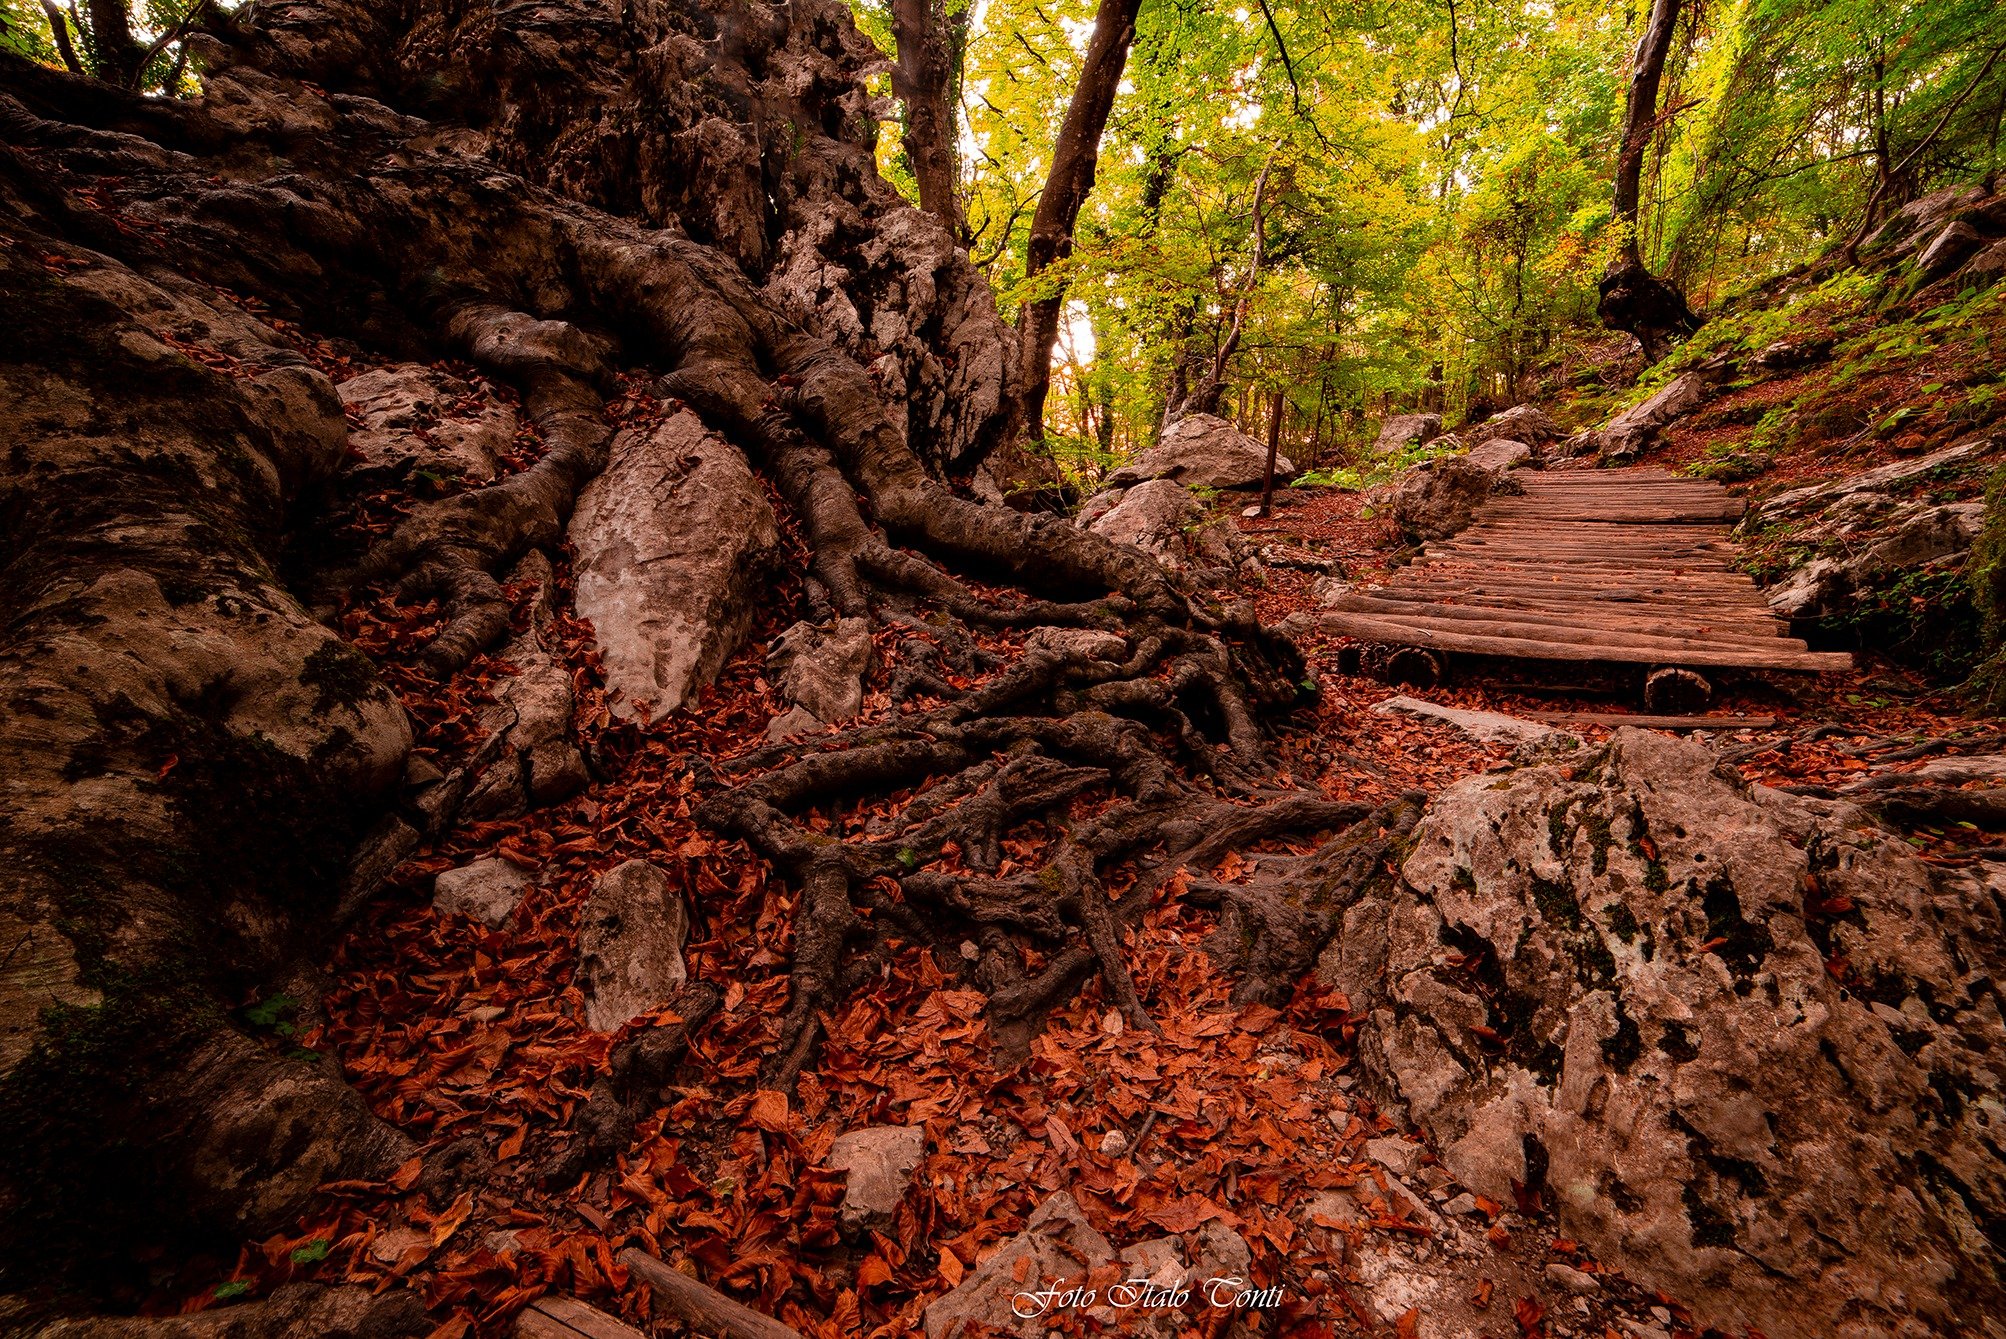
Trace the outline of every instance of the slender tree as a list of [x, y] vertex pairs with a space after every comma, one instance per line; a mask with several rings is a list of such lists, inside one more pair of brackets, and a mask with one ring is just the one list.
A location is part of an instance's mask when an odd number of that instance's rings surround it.
[[[1094, 184], [1100, 141], [1111, 111], [1134, 34], [1140, 0], [1101, 0], [1080, 76], [1052, 151], [1052, 164], [1027, 240], [1025, 274], [1028, 282], [1071, 253], [1078, 214]], [[1026, 429], [1033, 438], [1042, 438], [1044, 404], [1049, 389], [1050, 361], [1065, 300], [1065, 285], [1049, 284], [1023, 306], [1019, 319], [1023, 372], [1021, 399]]]
[[1653, 0], [1649, 20], [1633, 54], [1622, 136], [1616, 164], [1611, 220], [1618, 233], [1618, 249], [1599, 284], [1598, 314], [1604, 324], [1637, 337], [1647, 363], [1657, 362], [1668, 350], [1672, 339], [1692, 332], [1698, 324], [1679, 289], [1650, 273], [1642, 257], [1638, 235], [1641, 172], [1657, 123], [1657, 102], [1665, 64], [1679, 17], [1680, 0]]

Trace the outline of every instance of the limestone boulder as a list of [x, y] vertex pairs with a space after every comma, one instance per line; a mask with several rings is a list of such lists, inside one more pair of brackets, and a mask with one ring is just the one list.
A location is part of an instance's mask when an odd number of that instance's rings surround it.
[[1487, 469], [1466, 457], [1452, 456], [1424, 461], [1395, 480], [1369, 491], [1366, 499], [1376, 515], [1386, 516], [1405, 539], [1422, 541], [1448, 538], [1469, 525], [1477, 508], [1497, 490], [1518, 490], [1518, 486], [1498, 471]]
[[1989, 243], [1969, 258], [1957, 272], [1956, 277], [1960, 287], [1986, 288], [2006, 277], [2006, 238]]
[[1918, 255], [1916, 263], [1918, 277], [1925, 284], [1949, 274], [1960, 267], [1964, 261], [1983, 246], [1986, 239], [1966, 222], [1952, 221], [1939, 230]]
[[2002, 444], [1988, 438], [1953, 445], [1930, 453], [1783, 492], [1752, 506], [1741, 524], [1745, 531], [1818, 514], [1856, 494], [1894, 492], [1932, 473], [1965, 473], [1989, 466]]
[[1643, 401], [1619, 413], [1595, 435], [1596, 447], [1603, 459], [1620, 463], [1634, 460], [1657, 444], [1668, 427], [1698, 407], [1706, 396], [1706, 382], [1696, 373], [1688, 372], [1679, 376]]
[[[1234, 488], [1260, 484], [1265, 474], [1266, 446], [1217, 415], [1191, 414], [1165, 428], [1157, 444], [1108, 477], [1109, 485], [1125, 486], [1163, 478], [1190, 487]], [[1276, 478], [1293, 476], [1296, 467], [1284, 456], [1277, 455]]]
[[593, 1031], [612, 1032], [633, 1018], [663, 1006], [688, 977], [682, 953], [687, 933], [687, 914], [681, 897], [661, 868], [643, 860], [629, 860], [600, 876], [588, 896], [581, 923], [577, 980], [585, 1001], [585, 1025]]
[[415, 470], [484, 483], [496, 475], [499, 458], [511, 448], [520, 424], [514, 412], [490, 394], [456, 377], [419, 364], [396, 364], [367, 371], [340, 384], [336, 389], [352, 426], [349, 441], [365, 470], [393, 475]]
[[497, 705], [484, 714], [491, 733], [499, 736], [494, 758], [475, 780], [464, 804], [465, 815], [478, 819], [512, 817], [573, 794], [591, 780], [582, 755], [569, 736], [575, 701], [569, 673], [532, 639], [525, 636], [505, 649], [500, 659], [517, 670], [501, 687]]
[[779, 535], [772, 509], [742, 453], [684, 410], [651, 428], [626, 430], [614, 437], [608, 467], [584, 489], [568, 530], [574, 548], [575, 607], [594, 626], [614, 714], [633, 719], [646, 707], [656, 718], [678, 708], [715, 675], [744, 639], [754, 600], [777, 552]]
[[1188, 489], [1171, 479], [1149, 481], [1126, 490], [1114, 505], [1105, 510], [1085, 528], [1114, 542], [1131, 544], [1153, 551], [1164, 546], [1177, 531], [1202, 515], [1202, 506]]
[[1401, 1123], [1433, 1132], [1446, 1170], [1475, 1191], [1509, 1203], [1513, 1183], [1544, 1189], [1564, 1232], [1639, 1283], [1690, 1300], [1701, 1326], [1759, 1329], [1773, 1339], [2006, 1333], [2006, 1282], [1995, 1224], [2006, 1220], [2006, 1175], [1996, 1151], [2006, 1027], [1990, 993], [2006, 968], [2006, 913], [1989, 863], [1975, 872], [1934, 870], [1858, 808], [1746, 786], [1700, 743], [1624, 728], [1598, 754], [1461, 781], [1433, 800], [1394, 885], [1353, 905], [1321, 970], [1369, 1020], [1360, 1037], [1368, 1090]]
[[1416, 413], [1392, 416], [1385, 421], [1374, 443], [1374, 454], [1387, 455], [1415, 446], [1429, 443], [1441, 435], [1443, 425], [1441, 415], [1432, 413]]
[[1493, 437], [1472, 448], [1464, 457], [1471, 463], [1494, 473], [1532, 463], [1535, 454], [1530, 444], [1504, 437]]
[[1495, 439], [1503, 438], [1536, 446], [1557, 440], [1562, 436], [1559, 426], [1543, 411], [1534, 405], [1522, 404], [1502, 411], [1481, 423], [1466, 426], [1458, 430], [1458, 436], [1475, 448]]

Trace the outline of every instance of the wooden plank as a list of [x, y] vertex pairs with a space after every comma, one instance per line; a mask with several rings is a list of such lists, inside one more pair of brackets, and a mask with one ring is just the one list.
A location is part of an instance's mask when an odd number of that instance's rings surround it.
[[570, 1297], [550, 1295], [531, 1303], [518, 1317], [515, 1329], [516, 1339], [648, 1339], [644, 1334], [614, 1317]]
[[[1742, 646], [1752, 654], [1769, 647], [1780, 653], [1802, 652], [1808, 649], [1804, 642], [1779, 636], [1756, 643], [1740, 639], [1660, 635], [1641, 631], [1629, 626], [1593, 627], [1584, 619], [1571, 624], [1512, 619], [1508, 614], [1481, 612], [1474, 618], [1438, 614], [1433, 608], [1408, 606], [1412, 612], [1363, 611], [1385, 623], [1406, 628], [1411, 632], [1446, 632], [1521, 639], [1566, 641], [1586, 651], [1608, 648], [1656, 649], [1667, 663], [1676, 663], [1680, 654], [1717, 647], [1723, 650]], [[1350, 612], [1341, 604], [1336, 611]]]
[[1321, 616], [1323, 627], [1364, 640], [1514, 658], [1592, 663], [1600, 661], [1643, 665], [1765, 669], [1822, 672], [1842, 671], [1852, 668], [1852, 657], [1847, 653], [1779, 652], [1757, 654], [1742, 650], [1690, 650], [1671, 655], [1657, 647], [1590, 647], [1542, 639], [1524, 639], [1411, 628], [1369, 615], [1330, 611]]
[[1719, 730], [1724, 731], [1769, 729], [1777, 725], [1777, 718], [1770, 716], [1737, 717], [1727, 716], [1692, 716], [1648, 715], [1607, 712], [1526, 712], [1531, 719], [1550, 724], [1602, 725], [1611, 727], [1630, 726], [1649, 729], [1682, 730]]
[[1426, 604], [1385, 599], [1353, 592], [1336, 601], [1330, 608], [1382, 614], [1404, 621], [1438, 620], [1495, 626], [1503, 623], [1547, 626], [1559, 633], [1574, 627], [1592, 631], [1633, 633], [1644, 636], [1756, 646], [1780, 644], [1794, 650], [1806, 649], [1803, 642], [1785, 637], [1782, 627], [1772, 623], [1765, 629], [1755, 630], [1702, 623], [1696, 616], [1679, 619], [1651, 619], [1634, 613], [1598, 611], [1579, 606], [1565, 610], [1532, 609], [1523, 607], [1469, 607], [1438, 602]]
[[1522, 595], [1496, 595], [1458, 591], [1388, 586], [1356, 589], [1337, 601], [1342, 605], [1354, 596], [1419, 605], [1474, 609], [1516, 609], [1557, 614], [1571, 614], [1583, 611], [1625, 612], [1636, 618], [1670, 620], [1684, 619], [1707, 625], [1719, 624], [1764, 633], [1782, 633], [1786, 622], [1758, 608], [1709, 602], [1694, 602], [1564, 598], [1558, 595], [1541, 599], [1537, 593]]

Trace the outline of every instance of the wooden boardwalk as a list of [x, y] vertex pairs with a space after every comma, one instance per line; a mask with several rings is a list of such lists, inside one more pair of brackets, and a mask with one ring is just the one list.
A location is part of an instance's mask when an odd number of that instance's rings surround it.
[[1494, 657], [1700, 669], [1723, 668], [1823, 672], [1852, 668], [1850, 654], [1812, 652], [1771, 613], [1752, 579], [1732, 566], [1736, 551], [1727, 531], [1743, 506], [1720, 485], [1651, 467], [1615, 470], [1513, 471], [1524, 494], [1495, 496], [1480, 508], [1472, 525], [1451, 539], [1432, 545], [1380, 587], [1352, 589], [1323, 616], [1325, 628], [1369, 642]]

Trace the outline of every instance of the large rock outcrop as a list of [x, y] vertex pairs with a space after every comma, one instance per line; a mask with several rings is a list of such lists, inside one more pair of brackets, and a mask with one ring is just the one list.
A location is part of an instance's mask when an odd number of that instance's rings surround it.
[[1167, 478], [1151, 480], [1112, 494], [1113, 501], [1101, 508], [1092, 505], [1080, 516], [1088, 530], [1114, 542], [1137, 546], [1171, 571], [1189, 568], [1231, 571], [1246, 561], [1251, 550], [1235, 526], [1224, 518], [1207, 519], [1205, 508], [1188, 488]]
[[[1189, 487], [1235, 488], [1259, 484], [1265, 475], [1266, 447], [1226, 420], [1210, 414], [1191, 414], [1165, 428], [1158, 443], [1109, 476], [1109, 484], [1119, 486], [1166, 478]], [[1295, 466], [1286, 456], [1277, 455], [1276, 477], [1283, 480], [1295, 473]]]
[[1323, 970], [1372, 1021], [1364, 1033], [1366, 1069], [1387, 1107], [1435, 1135], [1448, 1170], [1483, 1194], [1505, 1199], [1515, 1183], [1548, 1193], [1566, 1232], [1639, 1281], [1691, 1300], [1703, 1323], [1785, 1339], [2006, 1332], [2006, 1287], [2001, 1274], [2006, 1174], [1998, 1149], [2005, 1030], [1994, 984], [2006, 970], [2001, 891], [1972, 876], [1934, 871], [1857, 808], [1745, 786], [1698, 744], [1626, 728], [1605, 749], [1456, 784], [1430, 806], [1392, 890], [1351, 908]]
[[611, 710], [630, 717], [646, 702], [657, 717], [678, 708], [715, 675], [745, 636], [753, 602], [779, 543], [773, 511], [743, 455], [692, 413], [683, 410], [649, 430], [627, 430], [614, 438], [608, 467], [582, 493], [568, 532], [575, 549], [575, 605], [592, 623], [603, 658]]

